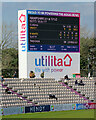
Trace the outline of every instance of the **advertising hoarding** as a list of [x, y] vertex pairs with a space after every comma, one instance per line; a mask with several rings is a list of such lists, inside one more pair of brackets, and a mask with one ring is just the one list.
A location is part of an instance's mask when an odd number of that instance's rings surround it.
[[50, 105], [50, 111], [58, 111], [71, 110], [76, 110], [76, 104], [56, 104], [58, 105], [54, 104], [52, 105]]
[[90, 103], [86, 104], [88, 107], [88, 109], [96, 109], [96, 103]]
[[85, 104], [76, 104], [76, 110], [88, 109], [89, 108], [88, 104], [84, 103]]
[[25, 107], [25, 113], [27, 113], [32, 112], [30, 113], [35, 112], [39, 112], [50, 111], [50, 105], [42, 105], [40, 106], [35, 106]]
[[[54, 78], [58, 80], [66, 75], [70, 76], [77, 71], [80, 71], [80, 64], [77, 63], [80, 62], [80, 54], [78, 53], [73, 54], [73, 53], [66, 54], [66, 53], [40, 53], [36, 52], [34, 55], [34, 53], [30, 53], [29, 51], [28, 56], [28, 75], [30, 72], [30, 70], [33, 70], [38, 78], [39, 76], [40, 78], [40, 74], [44, 71], [45, 75], [45, 77], [49, 78], [49, 76]], [[31, 58], [33, 59], [30, 59]]]
[[33, 106], [29, 106], [31, 107], [25, 107], [25, 113], [30, 113], [31, 111], [31, 113], [35, 112], [35, 107]]
[[23, 106], [21, 107], [12, 107], [4, 108], [0, 109], [2, 110], [2, 115], [6, 115], [19, 114], [25, 113], [25, 107]]

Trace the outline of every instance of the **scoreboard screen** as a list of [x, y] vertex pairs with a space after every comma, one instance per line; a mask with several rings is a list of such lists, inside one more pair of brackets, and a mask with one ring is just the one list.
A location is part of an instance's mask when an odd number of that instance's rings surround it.
[[[64, 15], [63, 11], [62, 14], [62, 16], [56, 14], [52, 14], [52, 11], [51, 14], [45, 14], [45, 11], [42, 11], [40, 14], [40, 11], [37, 11], [33, 12], [27, 11], [27, 21], [28, 41], [28, 51], [38, 51], [61, 52], [78, 52], [80, 51], [79, 42], [80, 37], [79, 30], [80, 21], [79, 16], [68, 16], [69, 14], [65, 16]], [[56, 13], [60, 14], [57, 12], [56, 12]], [[41, 14], [42, 13], [44, 14]]]
[[72, 78], [73, 73], [80, 73], [80, 13], [74, 12], [65, 12], [53, 11], [33, 10], [19, 10], [18, 13], [18, 32], [19, 60], [19, 78], [29, 78], [29, 75], [30, 71], [34, 71], [37, 79], [38, 78], [39, 78], [41, 73], [44, 72], [44, 74], [45, 78], [49, 78], [49, 76], [58, 80], [62, 78], [66, 75], [67, 75]]

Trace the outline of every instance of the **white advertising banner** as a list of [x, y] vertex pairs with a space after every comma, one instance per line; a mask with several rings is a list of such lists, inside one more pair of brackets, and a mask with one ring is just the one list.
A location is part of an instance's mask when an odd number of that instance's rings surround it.
[[25, 107], [9, 107], [7, 108], [2, 108], [2, 115], [7, 115], [18, 114], [25, 113]]
[[80, 73], [80, 54], [78, 53], [55, 53], [51, 52], [53, 53], [43, 52], [41, 53], [35, 52], [35, 54], [31, 52], [28, 52], [28, 76], [30, 72], [30, 71], [34, 71], [36, 75], [37, 78], [41, 76], [40, 75], [44, 70], [45, 76], [45, 77], [50, 78], [48, 77], [52, 77], [56, 79], [57, 80], [58, 80], [66, 75], [70, 76], [71, 78], [72, 76], [72, 74], [75, 73]]
[[70, 110], [75, 110], [76, 108], [76, 104], [57, 104], [59, 105], [52, 104], [54, 105], [50, 105], [50, 111], [57, 111]]
[[50, 105], [50, 111], [62, 111], [63, 109], [63, 104], [56, 105], [52, 104], [54, 105]]

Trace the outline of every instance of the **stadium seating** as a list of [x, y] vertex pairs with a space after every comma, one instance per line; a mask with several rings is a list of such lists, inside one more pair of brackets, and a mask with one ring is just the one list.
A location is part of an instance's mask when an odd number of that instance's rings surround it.
[[[89, 100], [93, 100], [95, 99], [94, 94], [95, 86], [94, 81], [96, 80], [92, 79], [82, 78], [84, 83], [85, 83], [85, 86], [76, 86], [75, 84], [75, 80], [77, 80], [72, 78], [72, 79], [68, 81], [68, 85], [64, 84], [64, 80], [62, 77], [61, 80], [62, 82], [55, 81], [55, 79], [53, 78], [30, 78], [26, 79], [10, 78], [5, 78], [5, 81], [2, 83], [0, 83], [0, 87], [1, 95], [0, 99], [1, 103], [0, 106], [4, 107], [15, 106], [24, 106], [41, 105], [58, 104], [78, 103], [87, 103], [91, 101]], [[56, 95], [54, 96], [58, 99], [50, 98], [49, 100], [49, 94]], [[8, 86], [10, 93], [11, 94], [6, 93], [5, 91], [7, 88]], [[77, 93], [74, 91], [79, 91], [80, 93], [77, 92]]]
[[[83, 77], [81, 78], [75, 78], [73, 79], [72, 77], [72, 79], [68, 81], [68, 86], [72, 86], [72, 88], [76, 91], [80, 92], [81, 95], [83, 95], [88, 99], [95, 102], [96, 86], [95, 84], [96, 78], [95, 77], [90, 79], [90, 78]], [[81, 80], [82, 80], [85, 85], [83, 86], [79, 85], [75, 85], [75, 81], [77, 80], [79, 84]], [[64, 82], [64, 78], [61, 78], [61, 81]]]

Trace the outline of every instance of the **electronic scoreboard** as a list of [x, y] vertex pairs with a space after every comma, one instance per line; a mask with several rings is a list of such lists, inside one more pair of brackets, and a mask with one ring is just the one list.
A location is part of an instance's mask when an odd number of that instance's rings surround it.
[[18, 12], [18, 37], [19, 65], [19, 78], [28, 78], [29, 76], [30, 71], [34, 71], [36, 75], [36, 77], [40, 77], [40, 75], [44, 70], [45, 76], [46, 77], [52, 77], [56, 79], [60, 79], [61, 78], [65, 76], [63, 75], [67, 75], [71, 78], [73, 73], [80, 73], [80, 13], [72, 12], [61, 12], [53, 11], [33, 10], [21, 10], [19, 11]]

